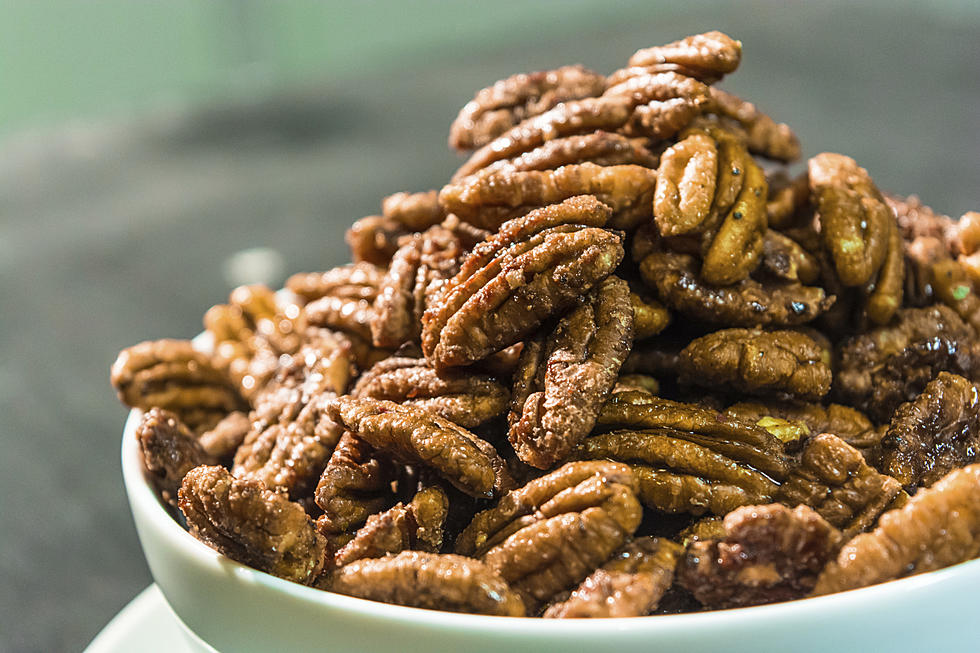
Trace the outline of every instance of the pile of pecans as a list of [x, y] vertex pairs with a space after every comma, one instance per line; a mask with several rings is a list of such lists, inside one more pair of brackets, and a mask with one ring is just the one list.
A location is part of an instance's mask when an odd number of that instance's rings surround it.
[[794, 178], [785, 166], [801, 155], [794, 133], [741, 99], [712, 86], [740, 64], [741, 43], [712, 31], [635, 53], [626, 67], [607, 77], [578, 66], [508, 78], [478, 92], [451, 126], [450, 144], [471, 156], [440, 192], [398, 193], [384, 199], [382, 215], [359, 219], [346, 234], [355, 262], [323, 272], [296, 274], [279, 293], [258, 285], [239, 288], [204, 316], [210, 348], [178, 340], [146, 342], [122, 351], [111, 372], [122, 402], [143, 412], [137, 433], [147, 473], [164, 500], [179, 509], [191, 534], [229, 557], [263, 571], [320, 589], [409, 606], [495, 615], [562, 617], [638, 616], [753, 605], [851, 589], [959, 563], [980, 554], [980, 348], [980, 213], [955, 222], [910, 199], [884, 196], [852, 158], [820, 153]]

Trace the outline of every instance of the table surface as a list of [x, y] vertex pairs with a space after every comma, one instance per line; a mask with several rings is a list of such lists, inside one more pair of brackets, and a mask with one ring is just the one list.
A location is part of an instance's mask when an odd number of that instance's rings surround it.
[[440, 186], [459, 162], [445, 145], [448, 126], [460, 105], [478, 88], [510, 73], [578, 62], [606, 72], [619, 66], [635, 49], [711, 28], [723, 29], [745, 42], [743, 67], [724, 85], [797, 129], [807, 156], [826, 150], [852, 154], [885, 190], [918, 195], [937, 209], [955, 215], [980, 206], [976, 167], [980, 148], [980, 14], [968, 10], [955, 18], [928, 15], [912, 6], [887, 12], [848, 4], [746, 2], [740, 14], [719, 14], [708, 7], [596, 17], [596, 26], [581, 34], [543, 25], [539, 40], [465, 52], [434, 52], [414, 58], [411, 70], [398, 65], [363, 73], [354, 81], [313, 84], [261, 100], [111, 125], [65, 128], [0, 148], [0, 552], [0, 650], [79, 650], [150, 580], [124, 499], [117, 447], [125, 413], [108, 384], [108, 368], [120, 349], [145, 339], [194, 336], [207, 307], [222, 300], [241, 275], [227, 265], [240, 251], [263, 247], [266, 279], [275, 284], [294, 271], [324, 269], [348, 260], [341, 233], [351, 220], [377, 211], [382, 195]]

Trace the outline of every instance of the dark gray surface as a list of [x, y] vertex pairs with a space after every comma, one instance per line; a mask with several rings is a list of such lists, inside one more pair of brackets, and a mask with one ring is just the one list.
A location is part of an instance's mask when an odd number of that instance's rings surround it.
[[444, 144], [450, 120], [477, 88], [509, 73], [578, 61], [604, 72], [617, 67], [637, 48], [711, 28], [722, 28], [745, 42], [743, 67], [724, 85], [796, 127], [808, 156], [827, 149], [851, 154], [888, 190], [917, 194], [939, 210], [956, 215], [980, 205], [976, 180], [980, 147], [980, 33], [976, 11], [951, 18], [926, 17], [923, 10], [883, 11], [840, 4], [786, 7], [752, 1], [740, 4], [742, 14], [719, 18], [709, 7], [657, 14], [637, 8], [620, 17], [597, 17], [599, 25], [583, 33], [557, 33], [544, 24], [539, 40], [475, 52], [415, 52], [387, 70], [258, 103], [125, 127], [67, 131], [0, 150], [0, 591], [0, 650], [80, 650], [131, 597], [150, 581], [124, 499], [118, 463], [118, 441], [125, 413], [108, 386], [108, 368], [119, 349], [141, 340], [195, 335], [205, 309], [228, 295], [221, 264], [235, 252], [254, 246], [272, 247], [285, 257], [285, 273], [324, 268], [347, 260], [341, 233], [350, 220], [376, 211], [381, 196], [399, 190], [438, 187], [458, 163]]

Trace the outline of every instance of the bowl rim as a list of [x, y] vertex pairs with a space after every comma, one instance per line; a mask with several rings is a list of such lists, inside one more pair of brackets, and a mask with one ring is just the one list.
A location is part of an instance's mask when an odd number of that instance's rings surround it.
[[936, 584], [946, 582], [964, 573], [975, 572], [980, 575], [980, 558], [932, 571], [857, 589], [821, 596], [763, 605], [691, 613], [595, 619], [552, 619], [482, 615], [426, 609], [392, 604], [338, 594], [285, 580], [230, 559], [194, 537], [174, 519], [151, 484], [140, 459], [135, 430], [142, 415], [140, 409], [131, 409], [124, 427], [121, 451], [123, 481], [132, 507], [157, 522], [158, 530], [166, 539], [168, 546], [195, 560], [195, 564], [229, 573], [238, 581], [274, 592], [282, 592], [297, 600], [307, 601], [328, 610], [337, 610], [390, 621], [415, 624], [424, 621], [433, 626], [467, 629], [519, 629], [522, 634], [541, 635], [560, 632], [566, 636], [571, 631], [595, 634], [599, 624], [610, 631], [671, 629], [676, 627], [691, 628], [710, 625], [715, 627], [733, 620], [761, 622], [792, 617], [801, 609], [812, 610], [815, 616], [825, 610], [837, 611], [856, 609], [895, 595], [921, 591]]

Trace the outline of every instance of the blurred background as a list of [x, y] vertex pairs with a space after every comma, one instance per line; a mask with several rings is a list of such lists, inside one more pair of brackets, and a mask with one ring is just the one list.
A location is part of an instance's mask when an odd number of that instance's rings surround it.
[[347, 261], [342, 231], [353, 219], [376, 212], [384, 194], [440, 187], [461, 161], [446, 146], [449, 123], [476, 90], [513, 73], [577, 63], [607, 73], [623, 65], [633, 50], [717, 28], [744, 41], [743, 65], [723, 85], [796, 129], [807, 157], [826, 149], [852, 155], [886, 191], [918, 195], [937, 210], [956, 216], [980, 206], [980, 2], [750, 0], [737, 3], [644, 1], [338, 2], [239, 0], [145, 2], [4, 0], [0, 5], [0, 651], [79, 651], [150, 580], [125, 501], [118, 461], [118, 443], [125, 413], [108, 384], [108, 369], [120, 349], [145, 339], [194, 336], [206, 309], [242, 281], [279, 284], [292, 272], [324, 269]]

